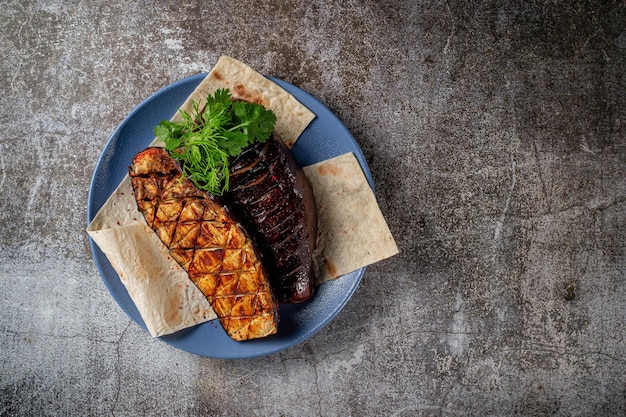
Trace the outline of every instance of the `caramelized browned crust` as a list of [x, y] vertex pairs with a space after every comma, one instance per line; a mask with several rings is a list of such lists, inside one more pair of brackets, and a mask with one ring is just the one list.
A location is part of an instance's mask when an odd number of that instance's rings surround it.
[[217, 202], [208, 194], [198, 189], [187, 178], [182, 178], [180, 168], [174, 159], [163, 148], [149, 148], [135, 155], [129, 170], [137, 203], [147, 222], [167, 247], [171, 255], [187, 272], [189, 277], [207, 298], [229, 336], [238, 341], [267, 336], [277, 331], [278, 317], [277, 305], [263, 268], [250, 239], [239, 224], [235, 222], [225, 207]]
[[315, 246], [317, 233], [317, 213], [312, 189], [303, 171], [287, 147], [273, 137], [263, 143], [255, 143], [249, 146], [239, 155], [231, 159], [230, 172], [230, 190], [222, 197], [252, 235], [259, 248], [265, 266], [269, 272], [272, 288], [279, 303], [293, 303], [305, 301], [312, 297], [314, 289], [313, 283], [312, 254]]

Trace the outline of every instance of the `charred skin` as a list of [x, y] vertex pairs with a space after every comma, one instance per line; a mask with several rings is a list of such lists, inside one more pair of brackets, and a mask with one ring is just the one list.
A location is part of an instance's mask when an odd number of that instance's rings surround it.
[[304, 173], [287, 147], [273, 137], [264, 143], [256, 143], [249, 146], [239, 156], [230, 159], [230, 189], [223, 197], [224, 201], [251, 234], [256, 243], [269, 276], [272, 287], [278, 301], [282, 303], [294, 303], [308, 300], [313, 294], [312, 252], [315, 246], [317, 222], [316, 206], [310, 185]]
[[179, 165], [164, 149], [151, 147], [137, 154], [133, 159], [129, 171], [138, 207], [148, 224], [167, 247], [171, 255], [187, 272], [189, 277], [207, 298], [226, 332], [233, 339], [238, 341], [263, 337], [276, 333], [278, 322], [278, 309], [265, 270], [250, 238], [225, 207], [210, 195], [198, 189], [187, 179], [182, 177]]

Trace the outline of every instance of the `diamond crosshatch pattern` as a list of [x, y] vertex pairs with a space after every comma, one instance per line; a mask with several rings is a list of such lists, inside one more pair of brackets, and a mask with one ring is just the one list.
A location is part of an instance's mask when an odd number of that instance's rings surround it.
[[251, 241], [238, 223], [233, 220], [226, 209], [209, 195], [196, 188], [188, 179], [183, 178], [177, 164], [162, 148], [148, 148], [134, 157], [130, 172], [136, 201], [148, 224], [167, 247], [172, 257], [188, 274], [191, 280], [207, 298], [229, 336], [237, 341], [260, 337], [275, 333], [277, 326], [277, 307], [263, 268]]

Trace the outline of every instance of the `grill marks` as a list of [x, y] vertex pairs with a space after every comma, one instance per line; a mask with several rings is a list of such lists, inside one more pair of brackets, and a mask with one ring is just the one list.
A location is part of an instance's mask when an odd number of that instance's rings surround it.
[[138, 206], [148, 224], [167, 247], [171, 255], [187, 272], [191, 280], [206, 296], [229, 336], [237, 341], [266, 336], [276, 332], [278, 319], [277, 306], [259, 258], [250, 239], [225, 208], [209, 195], [196, 188], [189, 180], [181, 178], [180, 169], [174, 160], [162, 148], [149, 148], [136, 155], [129, 170]]
[[246, 148], [241, 154], [230, 161], [230, 189], [224, 196], [225, 201], [252, 235], [261, 253], [264, 265], [268, 270], [273, 290], [279, 302], [292, 303], [309, 299], [313, 295], [312, 251], [315, 244], [317, 219], [315, 204], [311, 188], [303, 172], [287, 148], [272, 137], [264, 144], [256, 143]]

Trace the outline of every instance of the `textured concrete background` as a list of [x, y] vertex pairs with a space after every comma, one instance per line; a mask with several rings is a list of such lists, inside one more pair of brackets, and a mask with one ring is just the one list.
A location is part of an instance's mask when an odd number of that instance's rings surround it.
[[[0, 2], [1, 91], [0, 180], [0, 415], [231, 416], [497, 415], [626, 416], [626, 7], [624, 1], [453, 1], [253, 1], [19, 1]], [[309, 91], [336, 113], [353, 133], [371, 166], [381, 207], [402, 251], [399, 256], [369, 268], [353, 298], [330, 325], [301, 345], [267, 357], [238, 361], [213, 360], [182, 352], [148, 336], [123, 313], [106, 290], [93, 264], [85, 230], [87, 193], [96, 161], [114, 127], [144, 98], [173, 81], [209, 69], [225, 53]]]

